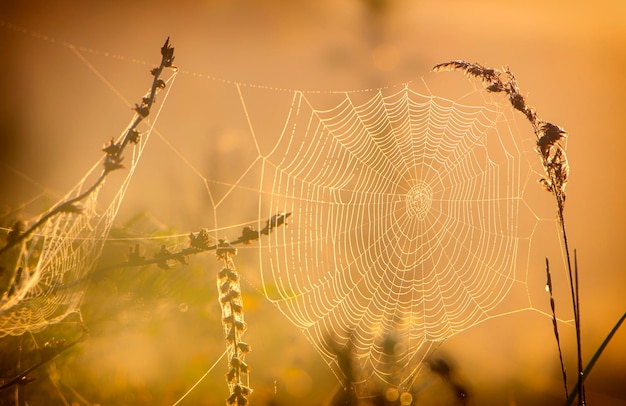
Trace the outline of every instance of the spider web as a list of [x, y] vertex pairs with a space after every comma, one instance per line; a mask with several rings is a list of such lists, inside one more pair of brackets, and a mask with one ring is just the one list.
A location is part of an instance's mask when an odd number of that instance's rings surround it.
[[[196, 200], [209, 207], [210, 232], [216, 240], [247, 224], [262, 229], [265, 220], [279, 212], [291, 212], [290, 223], [242, 252], [253, 253], [258, 264], [243, 277], [305, 335], [340, 380], [346, 379], [338, 354], [344, 349], [350, 349], [358, 376], [351, 377], [359, 393], [366, 396], [376, 381], [409, 388], [431, 350], [443, 341], [486, 320], [534, 307], [528, 287], [529, 256], [540, 218], [532, 208], [529, 187], [539, 176], [531, 131], [517, 131], [512, 111], [505, 101], [484, 91], [477, 82], [440, 73], [397, 86], [357, 91], [312, 92], [233, 83], [182, 70], [189, 80], [206, 80], [210, 87], [199, 90], [219, 100], [229, 112], [221, 118], [244, 123], [234, 143], [240, 153], [241, 168], [224, 173], [202, 168], [195, 153], [183, 147], [183, 137], [171, 142], [166, 133], [156, 132], [191, 176], [180, 181], [180, 189], [205, 199], [187, 199], [188, 207]], [[20, 253], [17, 266], [28, 270], [11, 296], [5, 294], [0, 305], [0, 337], [39, 331], [79, 311], [86, 281], [99, 256], [155, 122], [133, 152], [126, 179], [111, 187], [117, 191], [104, 211], [97, 192], [84, 202], [83, 215], [62, 214], [45, 224]], [[67, 196], [79, 195], [101, 165], [96, 164]], [[169, 246], [180, 244], [180, 235], [173, 235]], [[208, 111], [213, 120], [220, 112]]]
[[[25, 241], [8, 252], [5, 258], [13, 257], [3, 264], [13, 263], [12, 279], [3, 281], [7, 283], [0, 301], [0, 338], [10, 335], [15, 336], [39, 332], [62, 321], [74, 313], [81, 319], [80, 309], [90, 276], [100, 256], [104, 244], [115, 219], [133, 175], [169, 92], [168, 86], [160, 103], [154, 105], [155, 116], [148, 123], [139, 125], [145, 129], [138, 143], [127, 149], [125, 175], [120, 179], [115, 172], [107, 178], [113, 193], [109, 196], [101, 196], [101, 190], [106, 187], [106, 180], [84, 199], [80, 201], [80, 213], [62, 212], [50, 218]], [[84, 193], [91, 187], [102, 170], [102, 162], [97, 162], [54, 207]], [[134, 116], [117, 141], [122, 140], [135, 120]], [[167, 81], [168, 85], [173, 83], [175, 76], [174, 72]], [[29, 225], [38, 222], [37, 218], [30, 221]]]
[[526, 270], [531, 234], [538, 220], [524, 201], [524, 192], [532, 170], [518, 135], [511, 130], [507, 109], [477, 89], [451, 100], [414, 90], [416, 86], [408, 84], [400, 87], [367, 92], [337, 94], [336, 104], [329, 108], [319, 108], [306, 93], [295, 92], [284, 130], [277, 144], [261, 160], [260, 208], [266, 215], [283, 209], [294, 213], [289, 228], [271, 236], [271, 241], [259, 246], [261, 285], [265, 296], [301, 329], [341, 379], [344, 372], [339, 367], [337, 348], [351, 348], [360, 375], [353, 382], [362, 395], [368, 392], [367, 386], [374, 377], [393, 385], [411, 385], [432, 346], [483, 321], [506, 312], [501, 304], [513, 290], [526, 291]]

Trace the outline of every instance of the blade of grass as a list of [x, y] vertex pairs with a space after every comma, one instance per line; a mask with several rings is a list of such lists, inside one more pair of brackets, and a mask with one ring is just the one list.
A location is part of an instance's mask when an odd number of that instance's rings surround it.
[[[582, 383], [588, 376], [592, 369], [604, 350], [611, 340], [626, 318], [626, 311], [617, 322], [593, 355], [591, 359], [585, 368], [579, 379]], [[580, 389], [580, 385], [576, 385], [570, 394], [566, 401], [565, 406], [568, 406], [572, 404], [578, 395]]]

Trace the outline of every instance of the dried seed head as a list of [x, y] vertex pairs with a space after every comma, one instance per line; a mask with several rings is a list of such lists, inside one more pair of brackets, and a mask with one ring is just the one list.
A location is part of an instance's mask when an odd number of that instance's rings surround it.
[[541, 178], [540, 180], [539, 178], [539, 183], [541, 183], [541, 184], [546, 191], [552, 193], [553, 189], [552, 184], [549, 180], [545, 178]]
[[123, 161], [124, 157], [116, 155], [107, 154], [104, 161], [104, 167], [106, 172], [111, 172], [111, 171], [124, 168], [124, 166], [121, 162]]
[[229, 269], [227, 268], [223, 268], [219, 271], [218, 275], [218, 278], [222, 279], [226, 277], [228, 273]]
[[243, 321], [235, 319], [234, 322], [234, 326], [237, 330], [239, 333], [243, 333], [246, 329], [247, 325]]
[[231, 302], [231, 310], [235, 313], [241, 313], [241, 312], [243, 309], [242, 305], [238, 303], [234, 302]]
[[230, 269], [228, 269], [227, 275], [228, 279], [232, 281], [233, 282], [238, 282], [239, 278], [239, 274], [234, 270]]
[[510, 102], [513, 108], [523, 113], [531, 124], [537, 137], [536, 148], [541, 157], [546, 177], [539, 180], [543, 187], [557, 198], [559, 210], [563, 211], [563, 204], [566, 198], [565, 189], [569, 176], [569, 165], [563, 149], [558, 142], [568, 134], [564, 129], [554, 124], [539, 119], [534, 108], [526, 104], [525, 98], [521, 94], [515, 77], [507, 66], [504, 70], [507, 79], [502, 80], [503, 72], [485, 67], [479, 64], [462, 61], [451, 61], [434, 66], [433, 71], [450, 70], [462, 70], [466, 75], [482, 79], [486, 84], [486, 91], [491, 92], [499, 92], [503, 91], [508, 94]]
[[227, 383], [235, 383], [236, 373], [236, 369], [231, 367], [226, 375], [226, 379]]
[[135, 105], [134, 110], [142, 117], [144, 118], [148, 116], [150, 111], [149, 107], [144, 103], [140, 105], [136, 104]]
[[222, 297], [221, 296], [220, 300], [222, 303], [226, 303], [235, 299], [239, 297], [241, 293], [236, 290], [232, 289], [229, 292]]
[[539, 133], [540, 137], [537, 141], [537, 146], [539, 151], [543, 157], [547, 159], [551, 148], [553, 146], [560, 140], [566, 136], [566, 131], [560, 127], [551, 123], [547, 122], [542, 122], [539, 127]]
[[502, 92], [504, 89], [501, 83], [495, 82], [497, 83], [492, 83], [488, 86], [486, 87], [486, 91], [491, 92]]
[[174, 47], [171, 46], [169, 42], [169, 36], [161, 49], [162, 58], [162, 62], [163, 66], [167, 67], [171, 67], [174, 59]]
[[456, 60], [436, 65], [433, 69], [433, 71], [451, 70], [461, 70], [468, 76], [478, 78], [493, 85], [494, 83], [498, 82], [502, 84], [499, 78], [501, 72], [495, 69], [489, 68], [477, 63], [472, 63], [460, 60]]
[[114, 139], [112, 138], [111, 137], [110, 143], [104, 147], [103, 147], [102, 151], [109, 155], [114, 155], [118, 153], [120, 151], [121, 147], [117, 144], [116, 144]]
[[223, 323], [230, 325], [232, 325], [232, 324], [234, 320], [234, 315], [232, 314], [228, 316], [227, 316], [222, 319]]
[[251, 351], [251, 346], [248, 344], [244, 342], [239, 342], [237, 345], [237, 346], [241, 352], [245, 354]]
[[228, 281], [226, 281], [220, 285], [220, 292], [222, 293], [227, 293], [231, 286], [230, 281], [226, 280]]
[[140, 136], [140, 132], [135, 129], [131, 129], [127, 135], [128, 142], [132, 143], [133, 144], [138, 144], [140, 140], [141, 134]]
[[240, 371], [241, 373], [246, 374], [249, 372], [249, 368], [246, 362], [236, 357], [233, 357], [230, 362], [232, 368], [233, 368]]
[[512, 106], [517, 110], [521, 112], [525, 113], [527, 108], [526, 103], [524, 98], [521, 94], [517, 93], [512, 93], [514, 94], [511, 94], [509, 99]]
[[190, 246], [201, 250], [205, 250], [209, 249], [211, 240], [208, 230], [203, 228], [196, 234], [190, 233], [189, 237], [190, 239]]
[[229, 328], [226, 334], [226, 339], [229, 343], [233, 343], [235, 341], [236, 335], [236, 330], [234, 327], [230, 327], [232, 328]]
[[241, 241], [245, 244], [249, 244], [252, 243], [250, 242], [259, 238], [259, 232], [253, 228], [249, 226], [247, 226], [242, 229], [242, 234], [239, 239]]
[[227, 400], [227, 404], [230, 406], [231, 405], [244, 406], [248, 404], [248, 400], [241, 394], [234, 393], [229, 396]]

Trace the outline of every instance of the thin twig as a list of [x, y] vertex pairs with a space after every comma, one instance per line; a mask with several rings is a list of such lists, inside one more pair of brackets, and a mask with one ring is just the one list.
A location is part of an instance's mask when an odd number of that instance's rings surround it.
[[[208, 244], [208, 230], [201, 230], [199, 233], [190, 233], [190, 246], [171, 253], [162, 245], [161, 251], [156, 253], [154, 258], [145, 258], [139, 255], [138, 247], [132, 250], [127, 261], [106, 266], [98, 269], [97, 272], [105, 271], [132, 266], [142, 266], [154, 264], [158, 264], [162, 269], [169, 269], [168, 261], [174, 261], [185, 264], [187, 256], [194, 255], [208, 251], [217, 251], [221, 248], [225, 247], [226, 240], [221, 240], [216, 244]], [[244, 227], [240, 236], [234, 240], [228, 242], [227, 244], [231, 245], [248, 244], [260, 238], [261, 235], [269, 235], [275, 228], [286, 224], [287, 218], [291, 216], [291, 212], [275, 214], [266, 221], [266, 225], [259, 231], [255, 230], [249, 226]]]

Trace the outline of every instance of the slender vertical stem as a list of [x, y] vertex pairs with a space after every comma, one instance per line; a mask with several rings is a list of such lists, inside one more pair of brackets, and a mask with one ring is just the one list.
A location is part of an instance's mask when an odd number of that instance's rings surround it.
[[554, 333], [557, 344], [561, 369], [566, 397], [567, 398], [569, 394], [567, 383], [567, 375], [562, 353], [560, 342], [560, 338], [558, 328], [555, 309], [555, 302], [553, 297], [551, 276], [549, 268], [549, 261], [546, 256], [546, 273], [547, 279], [546, 286], [549, 293], [550, 299], [550, 304], [552, 312], [552, 318]]
[[578, 316], [575, 320], [576, 324], [577, 339], [578, 345], [578, 386], [580, 394], [580, 399], [581, 404], [586, 404], [586, 396], [585, 389], [583, 383], [583, 372], [582, 349], [581, 335], [580, 318], [580, 311], [579, 288], [579, 276], [576, 250], [574, 248], [574, 265], [575, 287], [575, 298]]
[[580, 320], [579, 298], [578, 291], [578, 281], [577, 266], [575, 274], [572, 270], [572, 265], [563, 213], [563, 206], [564, 200], [562, 194], [555, 190], [555, 195], [558, 207], [558, 217], [561, 228], [562, 235], [566, 256], [570, 288], [574, 316], [577, 350], [577, 382], [579, 397], [579, 406], [586, 405], [586, 400], [584, 396], [584, 392], [582, 376], [583, 372], [582, 347]]

